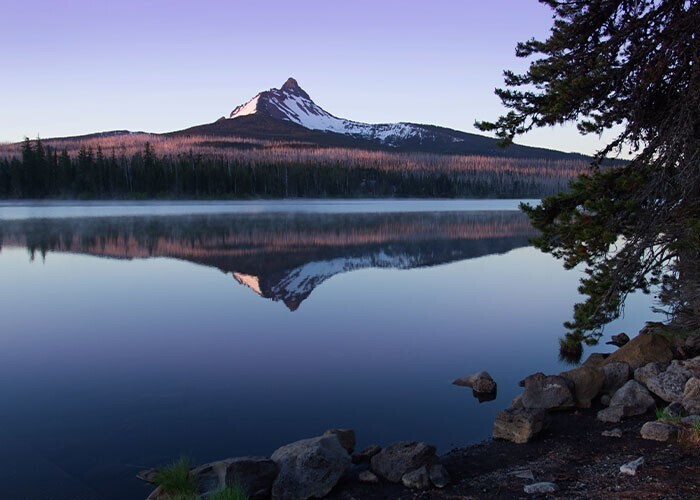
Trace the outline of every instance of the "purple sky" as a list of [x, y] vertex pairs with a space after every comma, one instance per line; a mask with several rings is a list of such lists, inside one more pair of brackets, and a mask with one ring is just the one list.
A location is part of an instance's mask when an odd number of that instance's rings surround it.
[[[316, 103], [337, 116], [365, 122], [407, 121], [439, 125], [474, 132], [474, 119], [493, 119], [504, 110], [492, 89], [502, 84], [502, 69], [524, 69], [525, 62], [514, 57], [514, 44], [531, 37], [544, 38], [551, 24], [551, 12], [535, 0], [438, 0], [418, 2], [388, 0], [316, 1], [238, 1], [124, 0], [120, 2], [35, 0], [31, 2], [9, 2], [3, 6], [0, 46], [4, 47], [0, 83], [0, 141], [16, 141], [25, 137], [71, 135], [117, 129], [163, 132], [214, 121], [262, 90], [278, 86], [293, 75]], [[537, 131], [519, 139], [519, 143], [589, 153], [601, 146], [598, 137], [580, 137], [573, 127]]]

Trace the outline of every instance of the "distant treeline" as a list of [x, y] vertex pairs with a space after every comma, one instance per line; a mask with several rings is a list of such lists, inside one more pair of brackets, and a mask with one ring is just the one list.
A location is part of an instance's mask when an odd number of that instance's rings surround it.
[[26, 140], [20, 145], [3, 146], [0, 150], [0, 198], [224, 198], [283, 197], [539, 197], [555, 193], [567, 187], [568, 181], [586, 167], [585, 162], [457, 156], [416, 153], [399, 153], [333, 148], [321, 148], [300, 144], [284, 144], [236, 140], [232, 138], [165, 139], [160, 136], [136, 133], [136, 137], [95, 139], [81, 143], [56, 141]]

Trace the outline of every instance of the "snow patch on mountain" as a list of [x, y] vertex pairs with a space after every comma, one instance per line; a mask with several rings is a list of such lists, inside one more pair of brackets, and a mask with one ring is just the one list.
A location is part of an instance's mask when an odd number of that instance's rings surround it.
[[[257, 113], [298, 124], [308, 129], [343, 134], [359, 138], [379, 141], [387, 145], [394, 146], [408, 139], [416, 139], [420, 141], [430, 138], [433, 133], [422, 126], [404, 122], [385, 124], [371, 124], [353, 121], [337, 117], [329, 113], [312, 101], [306, 92], [298, 86], [297, 81], [290, 77], [280, 89], [272, 89], [260, 93], [246, 103], [235, 108], [230, 115], [230, 120]], [[458, 137], [452, 141], [462, 141]]]

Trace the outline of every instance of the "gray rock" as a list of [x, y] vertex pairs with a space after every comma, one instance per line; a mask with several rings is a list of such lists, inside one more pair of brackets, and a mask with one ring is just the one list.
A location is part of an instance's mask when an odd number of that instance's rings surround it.
[[539, 482], [524, 486], [524, 492], [527, 494], [544, 494], [558, 492], [559, 488], [555, 483], [549, 482]]
[[700, 415], [700, 378], [692, 377], [686, 382], [683, 395], [682, 404], [686, 412], [691, 415]]
[[600, 403], [604, 406], [609, 406], [610, 404], [611, 398], [609, 395], [605, 394], [603, 394], [600, 399]]
[[666, 369], [667, 363], [660, 363], [652, 362], [654, 363], [649, 363], [641, 367], [634, 370], [634, 379], [642, 384], [646, 385], [651, 378], [655, 377], [661, 373]]
[[523, 408], [522, 398], [522, 394], [518, 394], [512, 399], [510, 407], [513, 408]]
[[379, 483], [379, 478], [372, 472], [368, 470], [364, 470], [359, 473], [358, 477], [358, 481], [364, 483], [371, 484], [375, 484]]
[[649, 379], [646, 385], [649, 390], [658, 396], [663, 400], [667, 402], [681, 402], [683, 398], [685, 384], [690, 377], [690, 373], [682, 369], [673, 369], [670, 367], [665, 371]]
[[406, 473], [401, 477], [401, 481], [403, 485], [409, 488], [416, 489], [428, 489], [431, 485], [430, 478], [428, 470], [426, 466], [423, 466], [417, 469]]
[[277, 476], [279, 471], [277, 464], [273, 461], [266, 457], [239, 457], [231, 460], [227, 466], [225, 484], [237, 484], [248, 496], [250, 500], [264, 499], [270, 497], [273, 483]]
[[635, 476], [637, 472], [638, 468], [644, 464], [644, 457], [640, 457], [635, 460], [624, 464], [620, 468], [620, 472], [623, 474]]
[[325, 436], [336, 435], [341, 445], [349, 454], [353, 454], [356, 443], [355, 431], [351, 429], [330, 429], [325, 431], [323, 435]]
[[623, 362], [613, 362], [600, 367], [604, 375], [604, 383], [600, 391], [605, 394], [612, 395], [630, 379], [630, 368], [628, 364]]
[[622, 430], [618, 428], [615, 428], [608, 431], [607, 430], [602, 432], [601, 435], [604, 437], [620, 438], [624, 435], [623, 434]]
[[149, 468], [140, 471], [136, 474], [136, 478], [142, 481], [152, 484], [156, 483], [158, 471], [154, 468]]
[[622, 332], [614, 336], [613, 334], [611, 337], [611, 341], [606, 342], [606, 344], [614, 345], [618, 347], [620, 347], [628, 343], [630, 339], [628, 335], [626, 333]]
[[574, 384], [568, 379], [561, 376], [547, 376], [541, 373], [537, 373], [526, 378], [523, 382], [525, 389], [522, 395], [522, 401], [524, 408], [535, 409], [561, 409], [573, 407], [575, 405], [574, 390]]
[[646, 422], [642, 427], [640, 432], [642, 439], [665, 442], [673, 438], [677, 435], [678, 430], [675, 426], [659, 421], [652, 421], [650, 422]]
[[483, 371], [466, 376], [455, 379], [452, 383], [455, 385], [473, 388], [472, 389], [477, 393], [482, 393], [487, 394], [495, 392], [497, 389], [497, 384], [488, 372]]
[[665, 412], [671, 417], [675, 417], [679, 418], [683, 416], [684, 412], [684, 408], [682, 404], [677, 402], [673, 402], [665, 408]]
[[430, 480], [435, 487], [439, 488], [443, 488], [450, 483], [450, 477], [448, 472], [445, 467], [441, 464], [436, 464], [429, 467], [429, 476]]
[[651, 408], [655, 406], [655, 402], [653, 398], [643, 386], [634, 380], [630, 380], [624, 385], [612, 396], [609, 407], [598, 412], [597, 417], [600, 420], [606, 422], [619, 422], [622, 418], [644, 414]]
[[592, 353], [580, 366], [586, 366], [590, 367], [595, 368], [601, 367], [609, 355], [608, 353]]
[[560, 376], [566, 378], [573, 384], [574, 394], [576, 402], [576, 406], [583, 408], [589, 408], [593, 399], [597, 396], [603, 386], [606, 379], [603, 371], [599, 368], [582, 366], [565, 372], [560, 373]]
[[379, 476], [391, 482], [399, 482], [406, 473], [413, 471], [425, 465], [428, 466], [438, 463], [435, 447], [424, 442], [402, 441], [390, 445], [371, 458], [371, 466], [373, 471]]
[[546, 411], [542, 409], [514, 408], [509, 408], [498, 413], [494, 422], [493, 431], [493, 437], [499, 439], [503, 439], [517, 443], [526, 443], [544, 428], [546, 421]]
[[693, 426], [698, 425], [700, 425], [700, 415], [694, 415], [689, 415], [681, 419], [681, 423], [687, 425]]
[[190, 470], [190, 474], [196, 478], [198, 487], [198, 494], [204, 494], [215, 491], [224, 487], [226, 483], [225, 482], [227, 469], [229, 464], [232, 459], [226, 459], [218, 461], [204, 464]]
[[279, 474], [273, 483], [272, 492], [272, 499], [289, 500], [300, 500], [315, 497], [322, 497], [328, 494], [349, 468], [351, 461], [350, 457], [336, 436], [332, 435], [312, 438], [298, 441], [284, 446], [275, 451], [271, 458], [279, 467]]
[[599, 411], [596, 417], [599, 421], [610, 423], [617, 423], [621, 421], [624, 417], [624, 408], [620, 406], [609, 406], [609, 407]]
[[680, 362], [682, 367], [689, 372], [690, 372], [691, 376], [696, 378], [700, 378], [700, 356]]
[[625, 362], [634, 370], [651, 362], [659, 362], [668, 363], [673, 359], [673, 355], [670, 342], [667, 337], [657, 333], [650, 333], [639, 335], [613, 353], [605, 360], [604, 364], [620, 361]]
[[371, 458], [380, 452], [382, 448], [376, 444], [372, 444], [367, 446], [361, 451], [357, 453], [352, 456], [352, 463], [356, 464], [368, 462], [372, 459]]

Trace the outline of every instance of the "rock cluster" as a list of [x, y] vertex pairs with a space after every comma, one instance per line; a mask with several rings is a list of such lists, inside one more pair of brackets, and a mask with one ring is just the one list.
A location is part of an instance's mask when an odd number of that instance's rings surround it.
[[[366, 484], [378, 484], [383, 480], [401, 484], [412, 489], [443, 488], [450, 482], [449, 474], [438, 458], [435, 447], [423, 442], [402, 441], [390, 445], [383, 449], [374, 444], [351, 456], [356, 443], [354, 430], [346, 429], [330, 429], [320, 436], [294, 442], [281, 447], [272, 453], [271, 457], [247, 457], [231, 458], [203, 465], [189, 471], [197, 480], [199, 496], [204, 497], [229, 485], [237, 484], [251, 500], [271, 499], [276, 500], [303, 500], [311, 498], [322, 498], [330, 493], [341, 479], [353, 479]], [[155, 470], [141, 471], [136, 477], [151, 483], [155, 478]], [[169, 497], [159, 488], [155, 488], [147, 500], [164, 500]]]
[[511, 407], [497, 414], [493, 428], [493, 437], [520, 443], [527, 442], [545, 427], [547, 412], [575, 407], [588, 408], [597, 397], [607, 407], [598, 412], [597, 419], [615, 424], [625, 418], [644, 414], [654, 408], [671, 403], [664, 412], [665, 422], [650, 422], [642, 429], [642, 438], [666, 441], [678, 434], [677, 424], [682, 417], [700, 415], [700, 356], [683, 359], [672, 359], [690, 353], [697, 355], [700, 350], [700, 336], [690, 337], [680, 345], [654, 329], [647, 329], [631, 340], [621, 335], [615, 337], [615, 344], [622, 346], [610, 355], [594, 353], [579, 367], [556, 375], [534, 374], [522, 380], [523, 393], [514, 400]]

